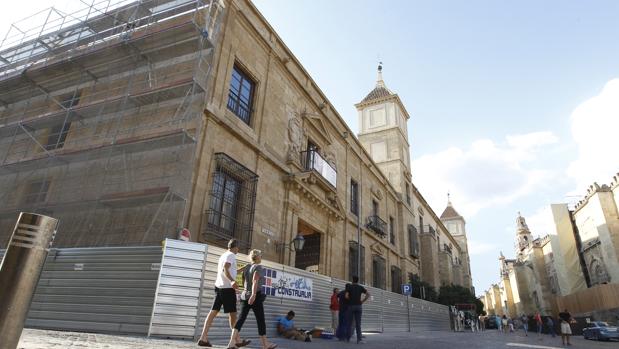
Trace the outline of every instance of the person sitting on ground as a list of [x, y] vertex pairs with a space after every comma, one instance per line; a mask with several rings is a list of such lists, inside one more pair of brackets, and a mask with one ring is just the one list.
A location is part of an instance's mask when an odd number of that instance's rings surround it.
[[297, 329], [294, 325], [294, 321], [293, 320], [295, 316], [295, 311], [290, 310], [285, 317], [283, 316], [279, 317], [277, 321], [277, 333], [285, 338], [310, 342], [311, 340], [309, 334]]

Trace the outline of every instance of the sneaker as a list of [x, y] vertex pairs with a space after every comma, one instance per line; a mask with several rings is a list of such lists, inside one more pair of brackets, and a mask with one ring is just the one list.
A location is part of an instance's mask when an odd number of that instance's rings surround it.
[[366, 342], [362, 340], [358, 340], [357, 343], [358, 344], [366, 344]]

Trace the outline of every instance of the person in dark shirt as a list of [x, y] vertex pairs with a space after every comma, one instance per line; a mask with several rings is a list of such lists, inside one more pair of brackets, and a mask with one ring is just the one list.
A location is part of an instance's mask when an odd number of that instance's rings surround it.
[[358, 276], [353, 276], [352, 283], [346, 289], [345, 298], [348, 304], [347, 319], [348, 328], [346, 341], [350, 341], [352, 334], [351, 322], [354, 317], [357, 339], [357, 344], [362, 343], [361, 323], [362, 309], [362, 305], [369, 297], [369, 292], [362, 286], [358, 284], [359, 278]]
[[571, 345], [570, 341], [570, 337], [572, 333], [570, 324], [573, 320], [570, 313], [569, 313], [567, 309], [566, 308], [563, 312], [559, 313], [559, 317], [561, 321], [561, 336], [563, 345], [565, 345], [567, 339], [567, 345]]
[[346, 289], [350, 286], [350, 284], [346, 284], [344, 289], [339, 292], [337, 296], [339, 305], [338, 324], [336, 333], [336, 337], [341, 341], [347, 340], [347, 331], [348, 327], [347, 320], [348, 307], [348, 303], [345, 297], [346, 293]]

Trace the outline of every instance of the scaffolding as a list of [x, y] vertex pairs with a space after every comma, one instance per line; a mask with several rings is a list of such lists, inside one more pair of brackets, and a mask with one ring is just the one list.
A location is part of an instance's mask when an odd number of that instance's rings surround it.
[[0, 44], [0, 248], [6, 247], [9, 232], [20, 210], [51, 215], [61, 220], [55, 244], [59, 247], [137, 245], [157, 243], [166, 237], [175, 238], [186, 219], [196, 152], [196, 140], [202, 129], [203, 114], [217, 37], [224, 7], [218, 0], [96, 0], [69, 14], [52, 8], [13, 25]]

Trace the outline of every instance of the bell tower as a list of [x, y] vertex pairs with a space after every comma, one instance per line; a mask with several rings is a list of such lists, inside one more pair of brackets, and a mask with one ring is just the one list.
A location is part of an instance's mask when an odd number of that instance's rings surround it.
[[518, 212], [517, 222], [516, 251], [516, 255], [520, 256], [524, 255], [526, 249], [527, 249], [531, 246], [533, 238], [531, 233], [526, 223], [525, 218], [521, 216], [520, 212]]
[[360, 134], [359, 132], [358, 137], [363, 146], [395, 189], [405, 197], [409, 199], [411, 183], [410, 148], [408, 139], [407, 122], [410, 117], [398, 95], [387, 88], [382, 76], [382, 63], [379, 63], [376, 85], [361, 102], [355, 105], [358, 112]]

